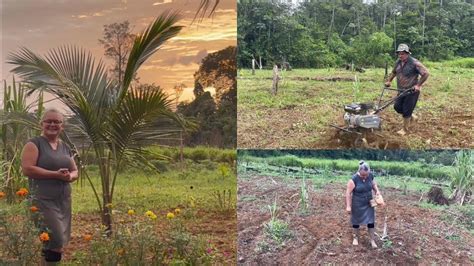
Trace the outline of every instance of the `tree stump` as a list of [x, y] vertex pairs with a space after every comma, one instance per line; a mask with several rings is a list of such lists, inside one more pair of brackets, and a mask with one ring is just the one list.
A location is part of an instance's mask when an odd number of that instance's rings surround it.
[[278, 91], [278, 85], [280, 78], [279, 72], [278, 70], [278, 66], [275, 64], [273, 68], [273, 80], [272, 89], [271, 91], [272, 95], [276, 95]]
[[430, 203], [438, 205], [449, 205], [449, 202], [447, 198], [443, 195], [443, 191], [440, 187], [436, 186], [432, 186], [429, 191], [427, 197], [428, 195], [428, 203]]

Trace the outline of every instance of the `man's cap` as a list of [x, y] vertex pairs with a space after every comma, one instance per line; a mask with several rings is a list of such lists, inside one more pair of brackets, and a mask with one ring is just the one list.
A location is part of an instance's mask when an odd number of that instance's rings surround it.
[[408, 53], [411, 54], [410, 49], [409, 51], [409, 46], [406, 44], [399, 44], [399, 45], [396, 51], [397, 53], [403, 51]]

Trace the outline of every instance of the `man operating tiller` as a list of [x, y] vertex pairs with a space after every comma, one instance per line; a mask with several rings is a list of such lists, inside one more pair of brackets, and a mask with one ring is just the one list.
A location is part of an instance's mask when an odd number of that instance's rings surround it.
[[417, 116], [413, 114], [422, 86], [427, 79], [428, 79], [429, 73], [426, 67], [416, 59], [412, 57], [408, 45], [404, 44], [400, 44], [397, 49], [398, 60], [397, 60], [391, 73], [384, 84], [389, 88], [393, 79], [397, 76], [397, 89], [399, 90], [399, 94], [405, 90], [414, 89], [414, 92], [401, 97], [395, 101], [394, 108], [398, 114], [402, 114], [403, 118], [403, 128], [396, 133], [403, 135], [408, 134], [411, 124], [417, 120]]

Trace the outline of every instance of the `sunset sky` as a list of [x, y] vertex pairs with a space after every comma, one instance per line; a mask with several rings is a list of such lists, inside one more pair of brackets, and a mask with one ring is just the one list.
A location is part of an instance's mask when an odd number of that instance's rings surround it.
[[180, 83], [186, 84], [188, 88], [183, 95], [183, 100], [192, 97], [193, 75], [198, 69], [200, 60], [209, 53], [217, 51], [231, 45], [236, 45], [237, 34], [236, 29], [236, 0], [221, 0], [214, 15], [198, 23], [191, 24], [198, 7], [199, 0], [83, 0], [79, 1], [71, 0], [1, 0], [0, 4], [1, 14], [1, 78], [11, 82], [12, 75], [9, 71], [13, 67], [5, 62], [9, 53], [17, 51], [19, 47], [24, 46], [38, 53], [43, 54], [50, 49], [67, 44], [73, 44], [90, 50], [97, 58], [101, 58], [110, 64], [112, 62], [105, 59], [103, 47], [99, 44], [98, 39], [102, 38], [103, 30], [103, 25], [128, 20], [133, 28], [133, 33], [139, 33], [155, 18], [165, 10], [180, 10], [182, 18], [179, 24], [185, 26], [179, 35], [163, 45], [161, 49], [142, 66], [138, 75], [141, 83], [155, 83], [170, 92], [174, 85]]

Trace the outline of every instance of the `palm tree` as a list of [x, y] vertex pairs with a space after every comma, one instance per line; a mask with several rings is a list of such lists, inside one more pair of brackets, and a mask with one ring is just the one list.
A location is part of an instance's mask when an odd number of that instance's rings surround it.
[[[143, 165], [150, 166], [144, 158], [146, 151], [142, 149], [140, 144], [144, 141], [155, 139], [168, 133], [151, 127], [151, 122], [159, 118], [169, 118], [182, 128], [189, 127], [188, 123], [171, 111], [172, 102], [161, 89], [143, 89], [130, 87], [135, 74], [143, 63], [161, 47], [165, 42], [179, 33], [182, 27], [175, 25], [179, 19], [177, 13], [165, 12], [157, 18], [140, 34], [136, 37], [129, 55], [127, 65], [122, 80], [116, 81], [112, 78], [107, 77], [107, 69], [101, 60], [97, 64], [91, 54], [79, 48], [67, 46], [51, 50], [45, 57], [37, 55], [25, 47], [9, 57], [9, 63], [15, 65], [13, 72], [17, 74], [32, 86], [38, 90], [46, 91], [57, 96], [71, 111], [75, 120], [74, 127], [84, 138], [84, 142], [90, 143], [90, 147], [94, 152], [98, 162], [102, 193], [99, 195], [93, 185], [92, 187], [101, 212], [102, 224], [106, 226], [106, 230], [110, 233], [112, 229], [112, 214], [111, 210], [115, 184], [120, 165], [127, 163], [134, 165]], [[92, 186], [90, 178], [86, 175], [88, 181]]]

